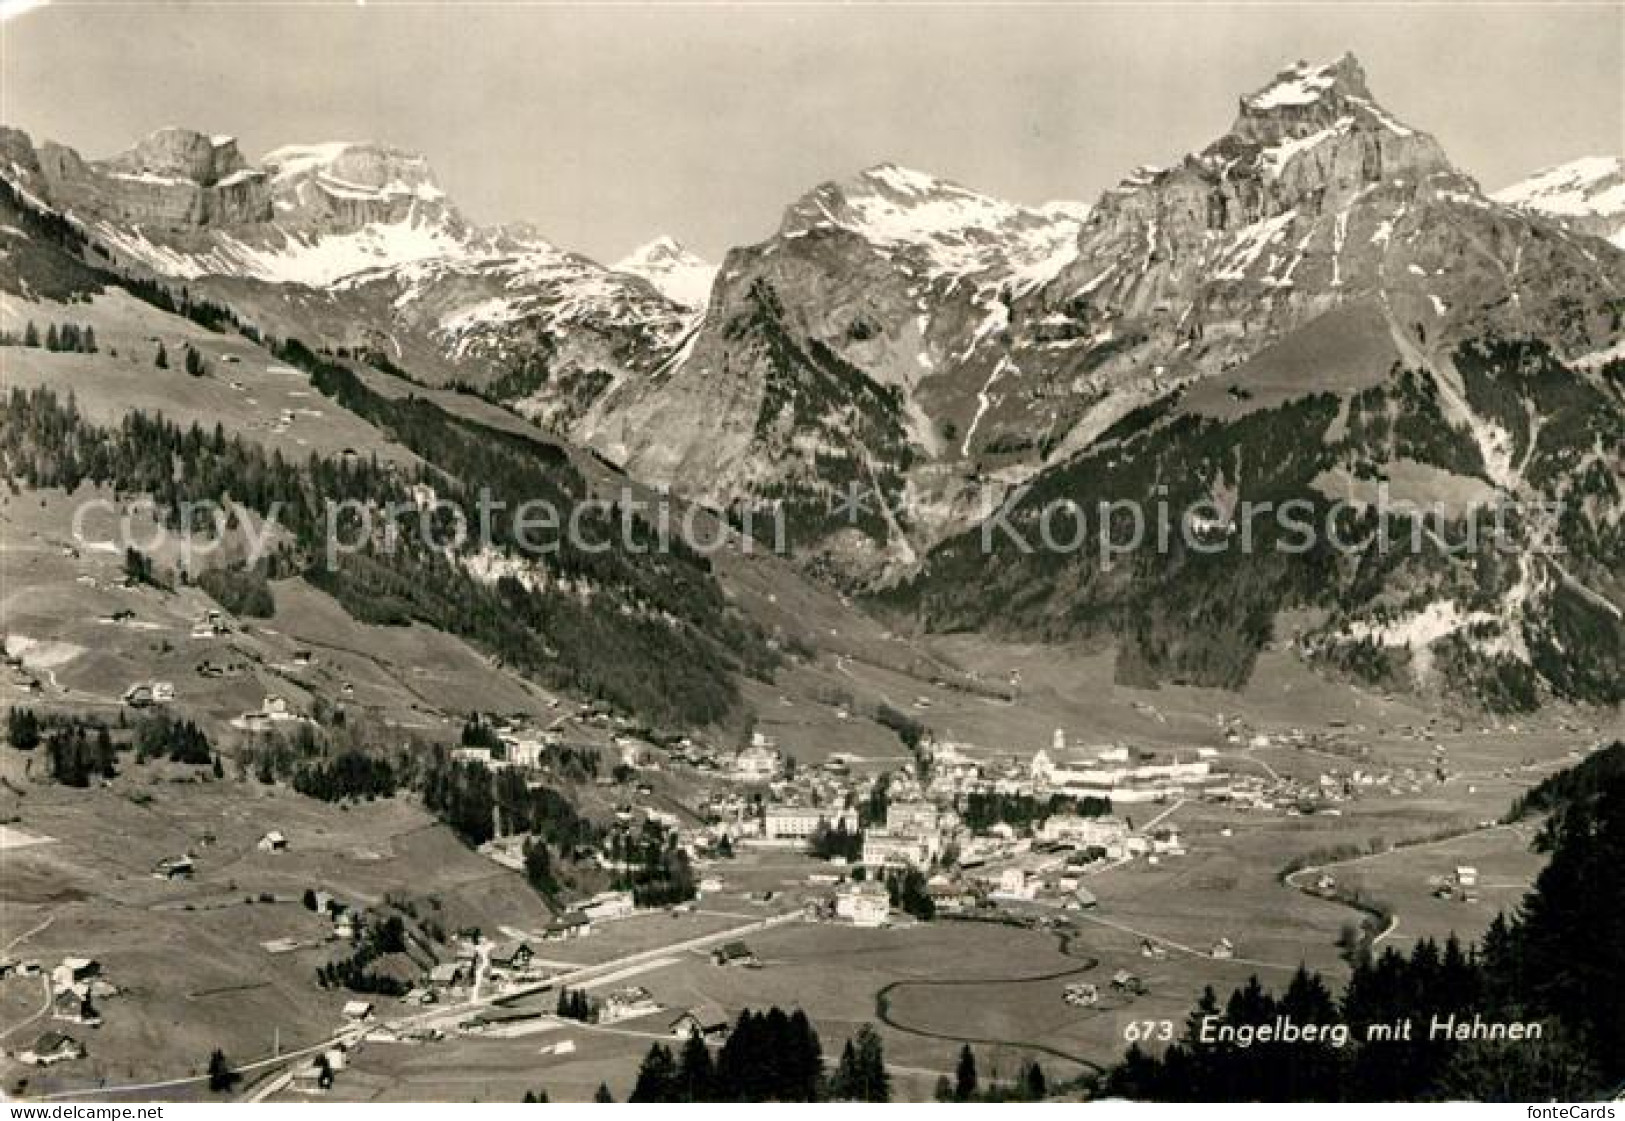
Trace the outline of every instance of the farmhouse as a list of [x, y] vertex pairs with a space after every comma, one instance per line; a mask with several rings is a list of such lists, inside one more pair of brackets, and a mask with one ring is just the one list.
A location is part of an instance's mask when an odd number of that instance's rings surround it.
[[102, 1022], [90, 999], [87, 985], [59, 990], [54, 996], [52, 1002], [52, 1018], [58, 1020], [89, 1026], [96, 1026]]
[[727, 1014], [721, 1006], [713, 1002], [707, 1002], [686, 1010], [670, 1024], [670, 1032], [682, 1040], [696, 1035], [708, 1040], [721, 1039], [727, 1035], [730, 1024]]
[[494, 968], [512, 971], [523, 970], [529, 966], [533, 954], [528, 944], [521, 940], [496, 944], [489, 953], [490, 964]]
[[16, 1057], [20, 1062], [31, 1065], [46, 1066], [82, 1058], [85, 1054], [85, 1048], [71, 1037], [57, 1031], [48, 1031], [41, 1034], [30, 1048], [17, 1053]]
[[1115, 990], [1138, 994], [1145, 992], [1144, 982], [1136, 975], [1126, 970], [1118, 970], [1114, 975], [1110, 986]]
[[590, 918], [580, 910], [574, 910], [561, 915], [549, 924], [544, 933], [545, 941], [561, 941], [590, 935], [592, 929]]
[[177, 879], [188, 879], [195, 873], [195, 861], [189, 854], [163, 860], [155, 867], [153, 874], [155, 878], [172, 880]]
[[1464, 888], [1476, 886], [1478, 881], [1478, 870], [1472, 866], [1460, 866], [1455, 869], [1454, 877], [1457, 885]]
[[600, 1013], [600, 1022], [613, 1022], [645, 1016], [660, 1011], [660, 1007], [649, 990], [640, 986], [632, 986], [611, 992], [604, 997]]
[[342, 1013], [346, 1019], [358, 1022], [366, 1020], [372, 1016], [374, 1007], [370, 1001], [358, 1000], [353, 1000], [346, 1003], [343, 1008]]
[[287, 850], [287, 838], [279, 831], [273, 830], [264, 835], [257, 844], [258, 851], [268, 853], [279, 853]]
[[737, 966], [754, 967], [759, 964], [757, 957], [743, 941], [731, 941], [714, 950], [712, 956], [714, 964], [721, 966]]

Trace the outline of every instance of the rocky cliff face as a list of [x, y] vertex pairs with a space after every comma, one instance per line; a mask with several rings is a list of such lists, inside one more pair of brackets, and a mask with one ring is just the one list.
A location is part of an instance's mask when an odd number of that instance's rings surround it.
[[295, 228], [328, 231], [354, 231], [370, 225], [406, 225], [444, 227], [452, 234], [463, 234], [468, 228], [448, 200], [423, 156], [375, 143], [334, 142], [325, 144], [288, 146], [267, 153], [261, 162], [270, 178], [275, 213], [280, 222]]
[[[1078, 348], [1101, 358], [1091, 377], [1094, 388], [1134, 385], [1152, 371], [1171, 379], [1207, 376], [1236, 363], [1341, 303], [1376, 295], [1402, 331], [1470, 333], [1492, 325], [1513, 326], [1558, 304], [1577, 299], [1596, 309], [1614, 284], [1608, 267], [1595, 264], [1593, 249], [1550, 236], [1484, 197], [1470, 179], [1453, 170], [1434, 139], [1396, 119], [1373, 101], [1358, 63], [1349, 56], [1327, 66], [1296, 65], [1243, 101], [1231, 132], [1170, 169], [1139, 171], [1102, 197], [1084, 232], [1075, 261], [1018, 313], [1018, 326], [1036, 320], [1068, 325]], [[1604, 313], [1560, 324], [1559, 339], [1572, 354], [1589, 350], [1609, 331]]]
[[[776, 237], [728, 255], [702, 327], [660, 375], [605, 403], [582, 436], [635, 473], [724, 505], [776, 502], [797, 510], [809, 547], [834, 553], [868, 577], [906, 567], [921, 551], [984, 514], [1013, 486], [1089, 447], [1112, 423], [1180, 386], [1238, 368], [1327, 314], [1351, 308], [1327, 329], [1340, 360], [1356, 354], [1379, 375], [1398, 357], [1423, 360], [1485, 333], [1538, 334], [1571, 359], [1611, 345], [1619, 336], [1620, 261], [1608, 247], [1485, 197], [1471, 179], [1454, 170], [1435, 140], [1378, 105], [1356, 60], [1351, 55], [1326, 65], [1295, 64], [1243, 99], [1227, 134], [1168, 169], [1139, 169], [1080, 216], [1078, 208], [1025, 209], [892, 166], [817, 188], [788, 208]], [[874, 519], [820, 518], [844, 488], [871, 479], [891, 507]], [[1312, 362], [1328, 351], [1299, 341]]]
[[[788, 208], [774, 237], [726, 256], [702, 324], [658, 374], [606, 399], [579, 435], [641, 477], [697, 494], [721, 506], [777, 504], [788, 512], [797, 542], [832, 555], [843, 569], [866, 570], [909, 561], [917, 546], [977, 493], [954, 468], [935, 467], [982, 451], [977, 429], [987, 405], [978, 389], [999, 376], [1009, 301], [1048, 278], [1070, 256], [1079, 225], [1074, 211], [1026, 209], [893, 164], [881, 165], [847, 180], [819, 185]], [[857, 512], [838, 507], [854, 486], [885, 496]]]
[[123, 224], [144, 225], [177, 232], [268, 220], [272, 212], [266, 175], [246, 165], [232, 137], [210, 137], [184, 129], [168, 128], [151, 134], [132, 148], [106, 161], [87, 162], [71, 149], [49, 142], [39, 148], [38, 163], [53, 199], [66, 208]]
[[[1141, 170], [1101, 198], [1084, 227], [1073, 262], [1011, 308], [1012, 365], [1039, 328], [1058, 333], [1078, 356], [1071, 388], [1112, 405], [1143, 395], [1155, 401], [1108, 426], [1077, 425], [998, 522], [1030, 541], [1058, 502], [1107, 498], [1181, 512], [1211, 502], [1220, 512], [1197, 526], [1210, 552], [1175, 545], [1104, 563], [1097, 548], [1020, 550], [1001, 530], [989, 551], [977, 530], [949, 539], [926, 558], [895, 598], [933, 627], [998, 629], [1056, 639], [1108, 631], [1118, 638], [1122, 679], [1239, 686], [1284, 605], [1326, 608], [1327, 622], [1297, 638], [1302, 655], [1384, 688], [1423, 688], [1513, 711], [1553, 696], [1617, 705], [1624, 621], [1625, 407], [1619, 388], [1625, 337], [1625, 254], [1576, 225], [1540, 215], [1530, 200], [1544, 196], [1552, 209], [1578, 209], [1611, 190], [1599, 177], [1551, 176], [1512, 207], [1483, 195], [1430, 138], [1378, 107], [1350, 57], [1328, 66], [1294, 65], [1244, 100], [1230, 133], [1171, 168]], [[1240, 503], [1294, 499], [1310, 504], [1319, 525], [1339, 500], [1345, 517], [1371, 517], [1381, 485], [1391, 499], [1436, 512], [1459, 550], [1237, 548]], [[1464, 528], [1502, 500], [1563, 510], [1555, 525], [1521, 512], [1509, 538], [1460, 548]], [[1564, 543], [1558, 559], [1541, 542], [1548, 530]]]

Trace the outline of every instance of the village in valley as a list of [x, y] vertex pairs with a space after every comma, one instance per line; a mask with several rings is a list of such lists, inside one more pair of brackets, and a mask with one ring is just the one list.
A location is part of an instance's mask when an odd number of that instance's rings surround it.
[[[1361, 816], [1446, 797], [1491, 805], [1519, 781], [1512, 768], [1465, 775], [1443, 743], [1472, 731], [1442, 718], [1391, 730], [1410, 749], [1401, 761], [1346, 720], [1266, 731], [1222, 710], [1193, 744], [1088, 742], [1060, 728], [1026, 752], [958, 740], [932, 730], [939, 702], [922, 693], [906, 710], [881, 702], [872, 718], [898, 740], [895, 763], [837, 750], [804, 760], [758, 726], [733, 747], [686, 737], [660, 742], [604, 706], [551, 701], [528, 714], [471, 714], [439, 765], [501, 791], [547, 792], [568, 781], [603, 820], [590, 828], [565, 809], [568, 829], [527, 805], [493, 804], [488, 835], [452, 863], [507, 877], [482, 890], [530, 895], [530, 906], [450, 907], [432, 886], [385, 878], [362, 889], [326, 859], [300, 860], [306, 846], [367, 865], [384, 857], [361, 846], [340, 853], [310, 809], [279, 817], [286, 795], [240, 809], [236, 842], [202, 830], [150, 862], [143, 907], [174, 917], [235, 907], [256, 912], [258, 966], [317, 1002], [266, 1040], [233, 1039], [230, 1083], [257, 1100], [302, 1095], [374, 1098], [410, 1063], [425, 1081], [486, 1048], [522, 1077], [567, 1094], [571, 1077], [614, 1083], [631, 1071], [628, 1044], [694, 1036], [720, 1045], [741, 1008], [770, 996], [791, 1007], [826, 976], [837, 1024], [880, 1016], [900, 1067], [923, 1086], [948, 1065], [951, 1040], [981, 1040], [1009, 1066], [1042, 1058], [1056, 1077], [1079, 1077], [1113, 1056], [1124, 1023], [1183, 1008], [1199, 980], [1337, 964], [1394, 929], [1393, 887], [1362, 865], [1400, 864], [1407, 844], [1444, 844], [1429, 873], [1407, 868], [1405, 891], [1428, 900], [1437, 929], [1472, 928], [1515, 899], [1530, 869], [1517, 844], [1478, 847], [1497, 872], [1481, 883], [1474, 843], [1495, 836], [1497, 821], [1467, 817], [1437, 833], [1350, 842]], [[32, 1018], [7, 1023], [8, 1085], [74, 1095], [127, 1081], [101, 1059], [100, 1042], [144, 995], [116, 964], [122, 954], [90, 939], [65, 944], [45, 907], [39, 929], [8, 933], [0, 995], [9, 1010], [41, 1000]], [[246, 738], [224, 792], [247, 782], [268, 744], [316, 724], [283, 695], [270, 694], [228, 724]], [[931, 977], [1002, 1003], [991, 1034], [954, 1021]], [[173, 701], [173, 686], [158, 680], [129, 686], [121, 701], [137, 725]], [[1263, 836], [1309, 833], [1308, 856], [1287, 867], [1258, 853]], [[7, 867], [57, 848], [50, 837], [6, 825]], [[322, 659], [299, 648], [278, 672], [311, 673]], [[1065, 1025], [1035, 1050], [1021, 1022]], [[846, 954], [879, 955], [848, 984], [841, 976]], [[1139, 719], [1167, 722], [1149, 701], [1134, 701]], [[30, 943], [36, 933], [64, 952], [46, 959]], [[178, 1084], [212, 1085], [201, 1063]], [[972, 964], [972, 976], [956, 978], [955, 954]], [[551, 850], [535, 836], [570, 836]], [[198, 627], [229, 628], [217, 612]]]

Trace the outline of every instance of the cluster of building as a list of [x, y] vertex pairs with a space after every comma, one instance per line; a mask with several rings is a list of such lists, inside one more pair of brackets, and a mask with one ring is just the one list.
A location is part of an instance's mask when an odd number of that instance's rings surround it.
[[[99, 961], [85, 956], [66, 956], [51, 971], [49, 978], [50, 997], [49, 1010], [52, 1021], [84, 1028], [96, 1028], [104, 1022], [96, 1004], [97, 1000], [117, 995], [118, 989], [106, 980]], [[30, 1044], [12, 1053], [15, 1060], [26, 1065], [49, 1066], [82, 1058], [87, 1054], [84, 1044], [64, 1028], [56, 1027], [42, 1033]], [[20, 962], [8, 958], [0, 961], [0, 978], [8, 976], [39, 976], [43, 971], [37, 961]]]

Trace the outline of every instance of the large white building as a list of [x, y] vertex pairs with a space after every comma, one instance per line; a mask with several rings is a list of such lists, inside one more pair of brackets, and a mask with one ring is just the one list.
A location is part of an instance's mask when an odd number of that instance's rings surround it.
[[917, 801], [891, 802], [887, 808], [886, 829], [891, 832], [923, 836], [935, 834], [942, 823], [943, 813], [933, 802], [921, 800]]
[[1058, 814], [1047, 818], [1040, 830], [1041, 839], [1051, 842], [1069, 842], [1083, 848], [1098, 847], [1106, 849], [1109, 856], [1121, 856], [1129, 831], [1125, 822], [1114, 817], [1088, 817], [1070, 814]]
[[782, 756], [774, 746], [772, 740], [760, 733], [754, 733], [751, 745], [738, 752], [733, 761], [732, 773], [735, 778], [747, 782], [769, 781], [778, 776], [782, 768]]
[[803, 839], [812, 837], [822, 823], [833, 829], [843, 826], [850, 832], [857, 832], [858, 825], [856, 812], [849, 809], [838, 810], [827, 807], [801, 806], [771, 806], [765, 810], [763, 818], [763, 835], [769, 839]]
[[890, 909], [889, 896], [886, 888], [879, 883], [868, 881], [849, 885], [838, 891], [836, 899], [836, 916], [857, 926], [872, 927], [883, 925], [887, 922]]
[[872, 828], [865, 831], [861, 859], [863, 864], [874, 867], [909, 867], [924, 868], [929, 864], [932, 854], [931, 847], [925, 839], [910, 835], [893, 833], [889, 830]]

